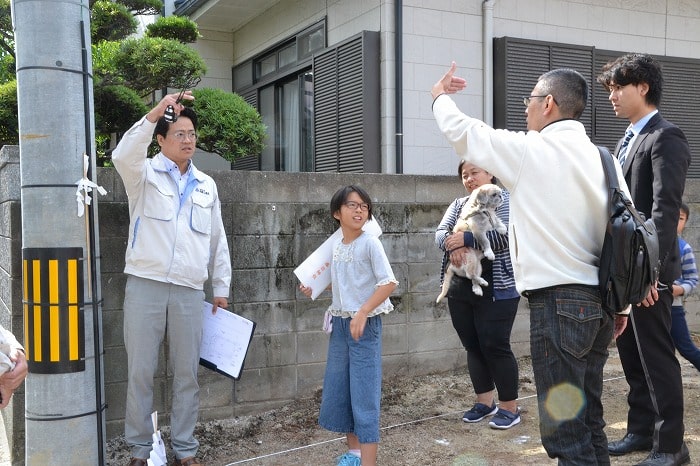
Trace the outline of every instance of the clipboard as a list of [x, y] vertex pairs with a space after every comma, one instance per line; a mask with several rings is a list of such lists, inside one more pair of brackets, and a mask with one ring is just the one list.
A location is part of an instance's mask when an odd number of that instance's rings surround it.
[[251, 343], [256, 323], [250, 320], [222, 308], [218, 308], [216, 314], [212, 314], [212, 304], [204, 301], [202, 305], [203, 323], [203, 333], [200, 351], [200, 365], [235, 380], [239, 380], [243, 369], [244, 361]]

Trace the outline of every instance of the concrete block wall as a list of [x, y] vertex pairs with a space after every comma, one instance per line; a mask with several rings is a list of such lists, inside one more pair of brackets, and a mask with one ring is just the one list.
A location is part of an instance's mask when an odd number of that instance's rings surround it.
[[[323, 314], [329, 303], [328, 292], [312, 302], [301, 294], [293, 270], [337, 228], [329, 213], [330, 196], [341, 186], [354, 183], [367, 189], [376, 204], [376, 214], [384, 232], [381, 238], [400, 284], [392, 297], [397, 310], [384, 319], [384, 357], [386, 374], [412, 374], [442, 371], [464, 366], [466, 359], [451, 325], [445, 304], [435, 306], [440, 256], [433, 242], [435, 227], [442, 217], [445, 207], [463, 189], [456, 178], [394, 175], [246, 172], [209, 172], [216, 180], [222, 201], [222, 211], [226, 230], [229, 235], [233, 266], [232, 301], [234, 311], [256, 322], [256, 330], [241, 379], [234, 381], [203, 368], [199, 371], [202, 393], [201, 419], [223, 418], [273, 408], [298, 398], [311, 396], [321, 387], [328, 340], [321, 328]], [[124, 277], [122, 272], [128, 222], [126, 199], [119, 175], [113, 169], [100, 169], [97, 181], [110, 192], [100, 199], [100, 233], [102, 249], [103, 316], [105, 324], [105, 372], [108, 409], [108, 437], [121, 433], [125, 400], [126, 372], [121, 323]], [[167, 414], [170, 379], [163, 373], [157, 384], [156, 409]], [[164, 351], [160, 361], [167, 363]]]
[[[466, 356], [453, 329], [445, 303], [434, 305], [438, 289], [440, 253], [433, 243], [434, 230], [450, 201], [462, 194], [463, 188], [455, 176], [254, 172], [210, 171], [219, 188], [234, 269], [231, 293], [232, 310], [258, 323], [241, 379], [235, 381], [201, 367], [200, 374], [202, 397], [200, 419], [219, 419], [271, 409], [314, 394], [321, 387], [327, 347], [327, 337], [321, 330], [322, 315], [330, 301], [326, 292], [313, 302], [299, 293], [293, 270], [337, 228], [327, 208], [332, 194], [344, 184], [359, 184], [369, 191], [375, 204], [376, 216], [384, 231], [381, 239], [400, 284], [392, 298], [397, 310], [385, 318], [383, 346], [384, 376], [423, 374], [465, 368]], [[105, 384], [108, 438], [122, 434], [127, 379], [122, 329], [122, 308], [125, 280], [123, 271], [128, 225], [128, 212], [123, 184], [114, 169], [98, 169], [97, 182], [109, 191], [99, 199]], [[0, 153], [0, 320], [17, 334], [22, 335], [21, 288], [21, 223], [18, 150], [5, 146]], [[10, 407], [2, 412], [7, 431], [15, 439], [14, 452], [23, 450], [24, 401], [21, 388]], [[171, 379], [167, 371], [166, 350], [160, 355], [161, 369], [155, 385], [155, 407], [168, 423]], [[690, 179], [685, 193], [692, 210], [687, 236], [692, 245], [700, 243], [700, 183]], [[522, 301], [511, 337], [517, 355], [529, 354], [529, 311]], [[692, 296], [688, 306], [688, 318], [692, 329], [700, 327], [700, 305]]]
[[[231, 294], [232, 310], [258, 323], [241, 379], [236, 381], [201, 367], [200, 376], [202, 395], [201, 419], [224, 418], [267, 410], [313, 394], [321, 388], [328, 338], [321, 330], [322, 316], [330, 301], [327, 292], [313, 302], [300, 294], [293, 270], [337, 228], [329, 213], [329, 199], [338, 187], [352, 183], [362, 185], [372, 195], [377, 217], [383, 229], [382, 241], [400, 284], [392, 298], [397, 310], [384, 319], [384, 374], [422, 374], [464, 367], [467, 359], [452, 327], [445, 303], [436, 306], [440, 253], [433, 243], [434, 230], [449, 202], [462, 193], [462, 188], [456, 177], [436, 176], [211, 171], [219, 188], [234, 270]], [[127, 379], [122, 327], [122, 308], [125, 280], [123, 271], [128, 225], [128, 211], [123, 183], [114, 169], [98, 169], [97, 180], [109, 193], [99, 197], [99, 234], [100, 238], [105, 387], [108, 438], [122, 434]], [[0, 285], [0, 319], [18, 335], [22, 335], [21, 268], [21, 213], [18, 151], [5, 147], [0, 154]], [[155, 408], [164, 416], [162, 423], [168, 423], [171, 379], [167, 371], [167, 351], [160, 352], [161, 369], [155, 384]], [[23, 396], [15, 397], [13, 408], [1, 413], [19, 454], [23, 447], [24, 413]], [[527, 342], [527, 325], [518, 325], [522, 333], [514, 338], [518, 342]]]
[[[19, 162], [19, 148], [15, 146], [4, 146], [0, 151], [0, 324], [14, 333], [21, 343], [23, 339], [23, 316], [21, 310], [21, 216], [19, 200], [20, 169]], [[4, 430], [7, 435], [6, 441], [0, 443], [6, 445], [12, 458], [23, 457], [24, 447], [24, 384], [22, 384], [14, 394], [8, 406], [0, 411], [1, 419], [4, 423]]]

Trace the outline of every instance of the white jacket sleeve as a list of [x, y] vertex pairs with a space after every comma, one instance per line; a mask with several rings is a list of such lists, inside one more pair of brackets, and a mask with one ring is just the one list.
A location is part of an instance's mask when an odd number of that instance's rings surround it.
[[444, 94], [437, 97], [433, 103], [433, 113], [439, 128], [453, 147], [458, 156], [497, 176], [503, 185], [512, 192], [518, 176], [519, 170], [527, 144], [525, 144], [526, 133], [495, 129], [478, 119], [469, 116], [460, 111], [452, 99], [448, 95]]
[[124, 183], [127, 195], [130, 195], [142, 183], [145, 178], [146, 174], [144, 167], [147, 159], [147, 150], [153, 139], [153, 134], [156, 124], [148, 121], [145, 116], [133, 125], [124, 135], [112, 153], [112, 160], [116, 169], [120, 175]]

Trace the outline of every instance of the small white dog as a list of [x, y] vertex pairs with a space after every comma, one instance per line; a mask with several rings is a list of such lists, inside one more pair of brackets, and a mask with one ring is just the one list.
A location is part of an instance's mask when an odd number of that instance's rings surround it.
[[484, 184], [473, 191], [462, 208], [456, 223], [453, 229], [453, 233], [458, 233], [470, 230], [484, 251], [473, 248], [460, 249], [458, 253], [462, 254], [462, 264], [459, 268], [450, 263], [446, 269], [441, 292], [436, 301], [437, 304], [446, 296], [452, 277], [455, 273], [472, 280], [472, 290], [476, 295], [483, 296], [482, 286], [488, 286], [488, 282], [481, 277], [482, 270], [481, 261], [483, 257], [494, 260], [495, 256], [486, 232], [495, 229], [498, 233], [503, 234], [507, 233], [507, 228], [497, 216], [495, 211], [503, 202], [502, 189], [494, 184]]

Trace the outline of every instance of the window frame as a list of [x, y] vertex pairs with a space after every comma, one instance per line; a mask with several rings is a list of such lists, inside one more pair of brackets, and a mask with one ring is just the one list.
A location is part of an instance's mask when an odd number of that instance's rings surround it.
[[[279, 42], [232, 68], [233, 91], [244, 97], [246, 101], [260, 111], [261, 92], [273, 86], [274, 104], [273, 127], [269, 134], [268, 144], [273, 144], [274, 158], [273, 165], [270, 165], [270, 160], [264, 161], [261, 154], [246, 157], [233, 163], [231, 169], [259, 170], [263, 167], [277, 171], [284, 171], [279, 137], [281, 114], [281, 108], [278, 96], [279, 87], [294, 80], [301, 83], [309, 73], [313, 73], [312, 66], [313, 54], [325, 49], [327, 37], [326, 18]], [[300, 83], [299, 96], [299, 163], [301, 171], [313, 171], [313, 161], [309, 162], [306, 154], [308, 150], [308, 125], [301, 120], [305, 115], [305, 106], [308, 102], [306, 91]], [[318, 32], [322, 35], [319, 46], [311, 50], [301, 50], [300, 44]], [[296, 60], [280, 65], [280, 56], [291, 47], [295, 48]], [[265, 73], [261, 73], [262, 65], [265, 60], [274, 61], [274, 69]], [[313, 125], [311, 129], [313, 135]]]

